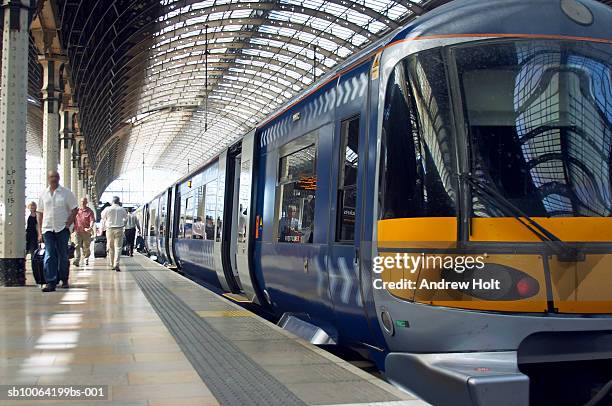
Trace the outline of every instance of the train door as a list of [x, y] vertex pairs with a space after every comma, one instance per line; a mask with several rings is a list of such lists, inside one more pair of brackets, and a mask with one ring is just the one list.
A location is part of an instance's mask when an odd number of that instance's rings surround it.
[[147, 237], [147, 247], [150, 253], [151, 254], [156, 256], [158, 255], [157, 246], [157, 226], [158, 204], [158, 200], [156, 197], [149, 205], [149, 210], [147, 226], [148, 226]]
[[234, 147], [225, 151], [219, 156], [217, 177], [218, 191], [217, 189], [216, 208], [214, 256], [215, 269], [220, 283], [223, 289], [235, 293], [240, 293], [240, 288], [239, 280], [237, 274], [231, 266], [230, 249], [232, 218], [231, 216], [235, 183], [234, 174], [235, 160], [238, 153]]
[[158, 202], [159, 211], [158, 218], [157, 248], [158, 256], [158, 262], [162, 263], [162, 264], [167, 262], [164, 245], [166, 230], [167, 206], [167, 191], [159, 197]]
[[165, 220], [165, 232], [164, 237], [162, 242], [163, 244], [166, 261], [171, 265], [175, 264], [172, 258], [170, 247], [170, 242], [172, 235], [172, 228], [174, 215], [173, 204], [173, 196], [174, 198], [173, 188], [168, 188], [165, 199], [166, 201], [167, 208]]
[[[335, 216], [330, 223], [330, 259], [328, 265], [330, 276], [330, 289], [339, 330], [349, 332], [351, 341], [365, 344], [370, 349], [373, 341], [370, 331], [366, 309], [364, 289], [368, 287], [367, 283], [362, 284], [361, 271], [361, 253], [362, 249], [361, 232], [364, 218], [362, 206], [364, 173], [365, 169], [367, 98], [358, 98], [351, 102], [338, 106], [336, 110], [336, 122], [334, 144], [337, 166], [332, 169], [335, 173], [332, 197], [332, 204], [335, 209]], [[367, 88], [367, 67], [364, 69], [351, 72], [348, 77], [342, 77], [338, 86], [360, 83]]]
[[240, 171], [242, 159], [242, 143], [233, 146], [228, 149], [226, 165], [226, 186], [224, 216], [224, 228], [222, 250], [223, 251], [222, 260], [224, 270], [230, 290], [234, 293], [240, 293], [242, 290], [241, 280], [238, 271], [236, 258], [237, 248], [237, 240], [239, 224], [236, 220], [238, 211], [240, 211], [239, 195], [240, 179]]
[[283, 321], [300, 319], [299, 325], [307, 324], [305, 334], [296, 330], [292, 330], [303, 337], [321, 343], [334, 341], [337, 334], [334, 324], [333, 308], [329, 292], [327, 262], [329, 249], [328, 236], [328, 227], [330, 216], [330, 192], [331, 168], [335, 159], [332, 155], [333, 123], [329, 123], [309, 132], [306, 126], [295, 130], [305, 133], [280, 146], [266, 162], [267, 178], [263, 213], [264, 223], [261, 251], [262, 274], [266, 284], [264, 293], [275, 310], [289, 316]]
[[256, 284], [251, 274], [250, 253], [250, 238], [252, 183], [252, 175], [255, 146], [254, 140], [255, 136], [255, 129], [243, 138], [241, 153], [235, 164], [235, 183], [236, 185], [233, 208], [234, 206], [232, 229], [235, 231], [232, 237], [232, 243], [234, 247], [235, 268], [238, 275], [242, 290], [245, 296], [251, 301], [259, 303], [255, 288]]
[[180, 262], [179, 262], [175, 244], [177, 238], [177, 234], [179, 229], [180, 207], [180, 199], [179, 186], [178, 184], [174, 186], [173, 191], [170, 202], [170, 217], [168, 233], [169, 237], [169, 247], [168, 251], [169, 258], [169, 262], [179, 268], [180, 268]]

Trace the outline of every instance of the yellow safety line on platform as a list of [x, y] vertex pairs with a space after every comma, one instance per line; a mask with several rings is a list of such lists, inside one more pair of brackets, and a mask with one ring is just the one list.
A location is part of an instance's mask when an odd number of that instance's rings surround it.
[[227, 310], [225, 311], [197, 311], [196, 313], [201, 317], [253, 317], [253, 313], [245, 310]]
[[246, 297], [242, 295], [230, 293], [225, 293], [221, 296], [223, 296], [233, 301], [240, 303], [251, 303], [253, 302]]

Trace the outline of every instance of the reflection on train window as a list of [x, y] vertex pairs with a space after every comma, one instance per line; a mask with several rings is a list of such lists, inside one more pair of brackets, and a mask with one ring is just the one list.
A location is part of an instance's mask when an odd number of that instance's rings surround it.
[[237, 242], [242, 243], [246, 242], [247, 237], [248, 213], [251, 189], [251, 185], [250, 160], [243, 160], [240, 165], [239, 196], [238, 219]]
[[221, 183], [217, 189], [216, 210], [215, 208], [216, 214], [216, 218], [214, 222], [215, 232], [215, 242], [222, 242], [223, 222], [224, 203], [225, 205], [224, 195], [225, 191], [224, 187], [223, 182], [219, 182]]
[[188, 239], [192, 238], [193, 232], [193, 213], [194, 197], [190, 196], [186, 198], [185, 205], [185, 210], [184, 233], [184, 237]]
[[206, 193], [204, 203], [205, 207], [204, 230], [204, 235], [206, 240], [214, 240], [215, 226], [214, 220], [215, 216], [216, 197], [217, 191], [217, 180], [213, 180], [206, 185]]
[[195, 212], [192, 230], [192, 239], [204, 239], [205, 233], [205, 224], [204, 219], [205, 207], [204, 203], [206, 191], [206, 186], [200, 186], [195, 192]]
[[379, 181], [379, 219], [421, 217], [452, 217], [456, 216], [455, 197], [455, 183], [452, 176], [454, 172], [454, 148], [451, 137], [449, 112], [450, 108], [444, 64], [439, 49], [421, 53], [407, 58], [399, 62], [392, 71], [387, 85], [383, 121]]
[[159, 235], [160, 237], [164, 237], [165, 228], [166, 220], [166, 195], [164, 195], [159, 199], [162, 201], [160, 213], [159, 230]]
[[[612, 216], [611, 158], [612, 154], [612, 45], [578, 41], [515, 41], [484, 46], [459, 48], [455, 52], [472, 148], [472, 170], [479, 181], [493, 187], [514, 205], [530, 216]], [[473, 215], [483, 217], [504, 216], [503, 210], [491, 202], [473, 195]]]
[[353, 241], [355, 238], [355, 220], [357, 196], [358, 143], [359, 137], [359, 117], [354, 117], [341, 123], [340, 157], [339, 161], [341, 165], [339, 173], [338, 190], [338, 219], [336, 231], [336, 241]]
[[314, 218], [316, 183], [315, 165], [316, 155], [316, 146], [313, 144], [282, 157], [279, 164], [279, 182], [277, 193], [279, 203], [278, 214], [278, 241], [292, 243], [312, 243], [314, 227]]
[[149, 231], [149, 236], [153, 237], [157, 235], [155, 223], [156, 223], [156, 205], [152, 204], [150, 208], [150, 212]]

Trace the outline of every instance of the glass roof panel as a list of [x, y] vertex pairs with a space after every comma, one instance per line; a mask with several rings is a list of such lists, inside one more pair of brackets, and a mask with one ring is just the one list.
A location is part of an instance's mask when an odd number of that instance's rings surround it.
[[277, 2], [246, 0], [162, 0], [163, 15], [158, 18], [158, 27], [148, 48], [148, 59], [141, 89], [134, 92], [135, 114], [125, 122], [129, 125], [129, 135], [123, 145], [125, 149], [117, 174], [135, 170], [141, 166], [143, 155], [148, 166], [156, 167], [166, 166], [185, 174], [188, 159], [192, 168], [213, 157], [289, 99], [335, 67], [338, 63], [398, 26], [413, 15], [407, 0], [281, 0]]

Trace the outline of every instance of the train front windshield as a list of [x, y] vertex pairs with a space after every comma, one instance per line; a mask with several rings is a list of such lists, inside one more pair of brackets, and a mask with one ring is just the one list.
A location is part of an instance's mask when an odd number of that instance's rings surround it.
[[[495, 296], [472, 291], [457, 292], [451, 291], [393, 290], [393, 294], [404, 299], [463, 308], [509, 311], [554, 311], [574, 313], [612, 313], [612, 277], [612, 79], [612, 45], [598, 42], [520, 39], [470, 42], [449, 48], [436, 48], [408, 56], [395, 65], [386, 84], [380, 153], [377, 236], [379, 249], [454, 247], [458, 238], [469, 239], [471, 247], [489, 252], [487, 269], [481, 275], [507, 280], [507, 288]], [[433, 273], [419, 272], [408, 276], [418, 281], [424, 276], [442, 278], [446, 276], [444, 269]], [[471, 278], [479, 275], [465, 272], [458, 278]], [[460, 230], [458, 218], [468, 219]], [[394, 274], [391, 270], [386, 278], [392, 280]]]
[[[612, 68], [612, 45], [587, 42], [538, 41], [518, 41], [510, 43], [483, 44], [455, 49], [454, 53], [463, 103], [464, 115], [469, 134], [469, 151], [472, 173], [478, 181], [493, 187], [522, 212], [533, 217], [609, 217], [612, 213]], [[477, 217], [500, 217], [505, 215], [498, 207], [473, 194], [473, 215]]]

